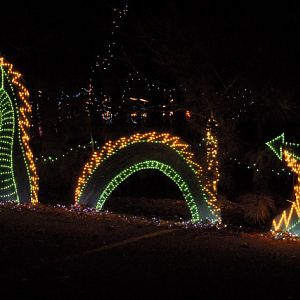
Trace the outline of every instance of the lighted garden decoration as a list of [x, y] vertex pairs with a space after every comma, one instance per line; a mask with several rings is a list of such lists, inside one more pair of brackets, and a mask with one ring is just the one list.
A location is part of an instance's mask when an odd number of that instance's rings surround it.
[[34, 204], [38, 203], [38, 179], [32, 153], [29, 144], [29, 136], [31, 108], [28, 100], [29, 96], [29, 92], [22, 83], [21, 78], [21, 74], [14, 70], [13, 66], [0, 57], [0, 202], [14, 201], [19, 203]]
[[271, 141], [266, 144], [272, 149], [275, 154], [280, 160], [284, 160], [287, 165], [297, 176], [296, 181], [294, 188], [294, 199], [291, 203], [290, 207], [286, 210], [285, 210], [273, 220], [273, 230], [278, 231], [292, 231], [293, 233], [300, 234], [300, 170], [300, 144], [292, 143], [285, 142], [285, 138], [284, 134], [282, 134]]
[[207, 143], [207, 154], [209, 173], [198, 164], [193, 154], [189, 145], [184, 142], [179, 138], [168, 133], [162, 133], [150, 132], [142, 134], [137, 133], [127, 138], [123, 137], [113, 142], [111, 141], [105, 144], [100, 150], [93, 153], [90, 159], [86, 164], [80, 177], [79, 177], [75, 195], [75, 201], [77, 205], [81, 205], [98, 208], [96, 210], [101, 210], [104, 204], [111, 194], [123, 181], [134, 173], [144, 169], [155, 169], [160, 171], [176, 183], [183, 195], [191, 212], [192, 221], [197, 222], [204, 219], [208, 219], [212, 221], [220, 221], [220, 211], [217, 206], [216, 187], [219, 178], [217, 162], [217, 140], [208, 126], [206, 139]]
[[[218, 152], [218, 143], [215, 130], [217, 124], [212, 115], [209, 120], [206, 131], [207, 167], [203, 168], [196, 160], [190, 146], [179, 138], [168, 133], [162, 133], [150, 132], [141, 134], [137, 133], [127, 138], [123, 137], [115, 141], [106, 143], [100, 150], [93, 153], [91, 158], [86, 164], [78, 181], [75, 193], [75, 204], [93, 207], [100, 211], [105, 202], [120, 183], [133, 174], [143, 169], [156, 169], [163, 173], [177, 184], [185, 199], [190, 210], [192, 221], [197, 222], [201, 220], [208, 219], [213, 222], [220, 221], [220, 210], [217, 205], [217, 184], [219, 180], [219, 173], [217, 156]], [[28, 99], [30, 94], [21, 81], [21, 74], [15, 71], [12, 65], [0, 57], [0, 202], [14, 202], [28, 204], [38, 204], [38, 178], [29, 142], [29, 136], [31, 109]]]

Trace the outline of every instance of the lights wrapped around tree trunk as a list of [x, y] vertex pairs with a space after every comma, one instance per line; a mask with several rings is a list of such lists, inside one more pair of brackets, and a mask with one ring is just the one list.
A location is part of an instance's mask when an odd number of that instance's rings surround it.
[[212, 114], [207, 123], [206, 132], [206, 139], [207, 161], [207, 175], [210, 180], [206, 181], [212, 186], [208, 189], [211, 191], [211, 197], [212, 201], [216, 203], [217, 201], [217, 185], [219, 181], [220, 177], [219, 169], [218, 150], [218, 137], [217, 139], [218, 122], [217, 122]]

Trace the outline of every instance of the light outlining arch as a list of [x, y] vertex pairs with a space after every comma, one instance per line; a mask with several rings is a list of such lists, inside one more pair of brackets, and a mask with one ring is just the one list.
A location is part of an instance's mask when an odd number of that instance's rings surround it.
[[[10, 98], [6, 92], [3, 87], [3, 81], [2, 79], [0, 90], [0, 147], [1, 151], [0, 160], [1, 188], [0, 186], [1, 196], [2, 201], [4, 198], [19, 202], [19, 200], [15, 178], [14, 173], [12, 157], [13, 153], [13, 149], [15, 125], [15, 115], [12, 102]], [[3, 73], [2, 66], [0, 71]]]
[[27, 203], [36, 204], [38, 201], [38, 178], [32, 152], [29, 143], [30, 118], [31, 114], [31, 107], [29, 103], [29, 93], [22, 81], [22, 75], [18, 72], [14, 70], [13, 65], [5, 61], [3, 57], [0, 57], [0, 149], [0, 202], [13, 201], [20, 203]]
[[193, 197], [190, 191], [188, 186], [181, 176], [171, 167], [158, 161], [152, 160], [140, 162], [124, 170], [113, 178], [109, 183], [101, 194], [98, 201], [96, 206], [97, 210], [101, 210], [104, 204], [114, 190], [125, 180], [133, 174], [141, 170], [150, 169], [155, 169], [160, 171], [172, 180], [178, 187], [182, 193], [186, 201], [191, 213], [193, 222], [200, 221], [199, 214], [198, 216], [197, 212]]
[[123, 137], [115, 141], [109, 141], [98, 151], [94, 152], [89, 160], [84, 167], [81, 175], [78, 180], [75, 192], [75, 203], [78, 205], [85, 205], [95, 207], [100, 210], [115, 187], [123, 180], [141, 168], [154, 168], [160, 170], [173, 180], [178, 185], [186, 200], [192, 216], [192, 219], [195, 223], [201, 219], [209, 219], [213, 221], [220, 220], [220, 211], [216, 204], [216, 199], [212, 184], [206, 175], [203, 169], [197, 162], [192, 151], [190, 146], [179, 138], [168, 133], [163, 133], [149, 132], [143, 134], [137, 133], [126, 138]]

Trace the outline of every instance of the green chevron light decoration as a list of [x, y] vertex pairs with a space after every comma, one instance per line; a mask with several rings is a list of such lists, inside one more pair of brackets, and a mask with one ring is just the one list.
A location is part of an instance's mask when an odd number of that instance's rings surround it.
[[296, 182], [294, 186], [294, 198], [291, 202], [291, 205], [273, 220], [273, 231], [292, 231], [295, 233], [300, 234], [300, 154], [300, 144], [287, 142], [285, 140], [284, 132], [281, 135], [266, 143], [279, 159], [284, 161], [287, 165], [297, 176]]

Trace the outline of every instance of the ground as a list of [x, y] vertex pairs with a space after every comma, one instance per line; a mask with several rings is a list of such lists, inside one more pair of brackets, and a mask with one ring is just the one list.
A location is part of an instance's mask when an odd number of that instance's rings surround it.
[[62, 208], [39, 206], [36, 210], [10, 206], [0, 206], [0, 265], [1, 299], [37, 298], [42, 299], [114, 299], [129, 296], [128, 299], [190, 298], [190, 294], [197, 299], [275, 299], [298, 299], [298, 273], [300, 269], [300, 241], [274, 240], [267, 234], [243, 232], [226, 228], [186, 228], [170, 222], [160, 222], [151, 218], [131, 217], [109, 213], [100, 215], [73, 211], [69, 212]]

